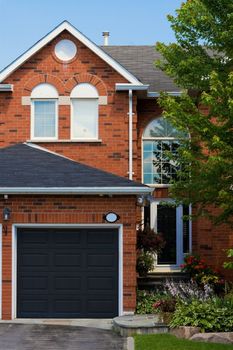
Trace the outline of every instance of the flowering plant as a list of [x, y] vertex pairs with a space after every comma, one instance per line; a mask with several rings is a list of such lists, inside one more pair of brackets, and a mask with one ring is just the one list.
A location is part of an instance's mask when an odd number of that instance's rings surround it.
[[176, 299], [174, 298], [168, 297], [170, 298], [165, 298], [157, 301], [157, 302], [153, 304], [153, 307], [157, 313], [160, 312], [174, 312], [176, 307]]
[[171, 280], [167, 280], [165, 283], [165, 287], [172, 297], [179, 299], [181, 301], [188, 302], [194, 299], [203, 300], [207, 300], [214, 295], [213, 289], [210, 285], [206, 284], [204, 285], [203, 289], [199, 287], [197, 283], [195, 281], [191, 280], [191, 282], [186, 282], [178, 281], [180, 282], [175, 282]]
[[205, 259], [199, 259], [201, 258], [197, 255], [187, 255], [184, 260], [184, 264], [182, 265], [181, 266], [182, 271], [188, 273], [192, 279], [194, 281], [199, 285], [203, 286], [202, 287], [206, 284], [213, 285], [217, 287], [217, 288], [223, 286], [225, 282], [221, 275], [220, 275], [219, 271], [213, 269], [206, 263]]

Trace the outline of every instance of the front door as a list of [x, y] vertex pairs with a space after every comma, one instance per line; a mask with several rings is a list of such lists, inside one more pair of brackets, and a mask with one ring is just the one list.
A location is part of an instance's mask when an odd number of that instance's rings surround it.
[[[184, 255], [190, 252], [191, 248], [191, 230], [190, 221], [184, 220], [183, 217], [189, 215], [191, 210], [189, 207], [181, 206], [176, 207], [167, 204], [172, 202], [168, 200], [166, 201], [155, 201], [151, 203], [149, 213], [150, 218], [149, 219], [151, 227], [154, 228], [157, 233], [163, 234], [166, 244], [162, 252], [156, 256], [156, 271], [167, 271], [178, 270], [183, 262]], [[144, 212], [148, 215], [148, 210]], [[148, 222], [148, 218], [144, 219]]]

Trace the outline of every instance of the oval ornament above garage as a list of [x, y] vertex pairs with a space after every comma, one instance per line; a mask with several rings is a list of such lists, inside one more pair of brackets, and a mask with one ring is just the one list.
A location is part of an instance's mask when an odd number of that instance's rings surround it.
[[55, 49], [55, 54], [58, 59], [64, 62], [67, 62], [73, 59], [76, 55], [77, 51], [77, 47], [74, 43], [73, 41], [67, 39], [63, 39], [56, 44]]

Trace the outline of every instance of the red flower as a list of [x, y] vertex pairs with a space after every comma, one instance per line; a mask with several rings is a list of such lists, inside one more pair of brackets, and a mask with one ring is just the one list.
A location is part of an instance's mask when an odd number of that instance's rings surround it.
[[154, 305], [153, 303], [153, 307], [156, 308], [160, 307], [162, 305], [162, 301], [157, 301]]

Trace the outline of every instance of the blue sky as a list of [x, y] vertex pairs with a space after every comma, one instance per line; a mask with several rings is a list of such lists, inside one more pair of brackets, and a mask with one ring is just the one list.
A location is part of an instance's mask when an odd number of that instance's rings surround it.
[[102, 44], [102, 31], [106, 30], [110, 31], [110, 44], [115, 45], [134, 45], [153, 44], [157, 41], [170, 42], [175, 40], [173, 33], [166, 18], [166, 14], [173, 14], [175, 10], [180, 7], [182, 0], [107, 0], [17, 0], [0, 0], [0, 12], [1, 16], [0, 27], [0, 70], [2, 69], [18, 56], [65, 19], [69, 21], [89, 38], [98, 44]]

